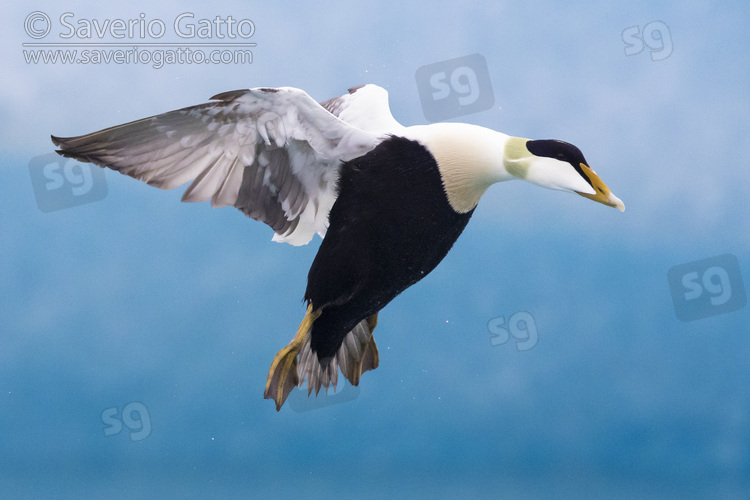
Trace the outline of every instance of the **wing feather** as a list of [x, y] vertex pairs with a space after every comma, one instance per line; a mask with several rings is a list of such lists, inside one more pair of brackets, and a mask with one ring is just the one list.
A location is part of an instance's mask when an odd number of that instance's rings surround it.
[[51, 137], [61, 155], [107, 167], [162, 189], [171, 189], [190, 182], [181, 200], [188, 202], [204, 202], [210, 200], [212, 206], [235, 206], [248, 216], [266, 223], [275, 230], [274, 240], [298, 245], [308, 243], [315, 233], [325, 234], [328, 213], [336, 197], [336, 185], [340, 163], [365, 154], [379, 142], [376, 135], [346, 123], [317, 103], [302, 90], [286, 87], [275, 89], [262, 88], [225, 92], [214, 96], [211, 102], [168, 112], [81, 136], [67, 138]]
[[320, 104], [330, 112], [344, 121], [358, 128], [377, 134], [396, 134], [405, 128], [395, 120], [390, 111], [388, 93], [384, 88], [371, 84], [367, 84], [349, 88], [347, 94], [326, 101]]

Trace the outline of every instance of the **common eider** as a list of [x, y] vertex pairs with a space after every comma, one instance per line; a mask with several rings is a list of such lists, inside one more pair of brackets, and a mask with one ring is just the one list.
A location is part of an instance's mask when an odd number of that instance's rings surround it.
[[495, 183], [519, 178], [543, 187], [571, 192], [623, 211], [625, 206], [598, 177], [577, 147], [559, 140], [534, 140], [509, 136], [474, 124], [448, 123], [403, 127], [390, 114], [387, 92], [374, 84], [350, 88], [349, 93], [319, 104], [302, 90], [286, 87], [229, 91], [214, 96], [211, 102], [164, 113], [78, 137], [52, 137], [59, 154], [113, 169], [162, 189], [171, 189], [190, 182], [181, 201], [200, 202], [210, 200], [213, 207], [232, 206], [275, 230], [273, 240], [298, 245], [307, 244], [317, 232], [323, 239], [310, 269], [304, 298], [308, 308], [294, 339], [273, 358], [263, 396], [274, 399], [278, 412], [292, 389], [308, 380], [308, 394], [337, 383], [339, 369], [352, 385], [358, 385], [362, 373], [377, 367], [380, 359], [373, 335], [379, 311], [398, 295], [430, 273], [446, 255], [467, 224], [486, 189]]

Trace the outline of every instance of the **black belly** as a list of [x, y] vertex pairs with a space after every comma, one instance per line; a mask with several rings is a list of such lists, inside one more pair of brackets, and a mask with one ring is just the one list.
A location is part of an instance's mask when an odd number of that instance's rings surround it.
[[339, 195], [330, 212], [329, 227], [309, 272], [305, 300], [310, 301], [315, 309], [322, 309], [322, 315], [313, 323], [311, 346], [321, 360], [335, 354], [347, 333], [360, 321], [381, 309], [400, 293], [432, 271], [448, 252], [469, 221], [473, 211], [462, 214], [456, 213], [448, 203], [437, 164], [433, 156], [418, 142], [392, 136], [365, 155], [342, 165], [339, 182]]

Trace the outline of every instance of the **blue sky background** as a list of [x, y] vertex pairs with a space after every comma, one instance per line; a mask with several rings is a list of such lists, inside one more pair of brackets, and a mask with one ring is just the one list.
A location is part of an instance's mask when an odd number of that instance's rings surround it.
[[[671, 267], [725, 254], [737, 256], [742, 276], [750, 273], [749, 162], [750, 96], [748, 6], [740, 2], [620, 2], [597, 5], [586, 2], [378, 2], [288, 2], [280, 6], [257, 2], [135, 2], [115, 7], [73, 2], [8, 7], [0, 32], [3, 76], [0, 80], [0, 226], [3, 241], [0, 257], [0, 485], [15, 496], [199, 497], [302, 494], [313, 498], [355, 494], [364, 498], [391, 495], [542, 497], [744, 497], [750, 493], [749, 308], [687, 322], [677, 320], [666, 273]], [[48, 135], [76, 135], [200, 102], [221, 91], [258, 86], [299, 86], [321, 101], [364, 82], [388, 88], [395, 117], [406, 125], [425, 123], [415, 77], [418, 67], [475, 53], [486, 59], [495, 99], [494, 108], [456, 119], [525, 137], [563, 139], [578, 145], [603, 179], [628, 206], [624, 214], [579, 197], [515, 182], [490, 188], [453, 251], [433, 273], [382, 310], [376, 334], [382, 364], [359, 384], [311, 402], [295, 393], [280, 414], [261, 397], [270, 360], [292, 337], [302, 316], [305, 278], [320, 239], [301, 249], [270, 242], [273, 231], [233, 210], [179, 202], [182, 188], [166, 193], [107, 170], [104, 200], [46, 214], [38, 209], [28, 167], [30, 159], [53, 151]], [[36, 9], [55, 21], [66, 11], [78, 19], [163, 19], [168, 26], [180, 13], [193, 12], [196, 19], [230, 15], [256, 23], [252, 65], [95, 65], [25, 64], [22, 44], [34, 41], [24, 31], [24, 19]], [[674, 51], [666, 59], [653, 61], [648, 50], [626, 57], [622, 31], [654, 21], [666, 23]], [[513, 340], [493, 347], [487, 322], [522, 311], [532, 314], [539, 343], [521, 352]], [[107, 437], [102, 411], [142, 402], [152, 429], [145, 439], [132, 441], [129, 427]], [[59, 42], [59, 23], [46, 40]]]

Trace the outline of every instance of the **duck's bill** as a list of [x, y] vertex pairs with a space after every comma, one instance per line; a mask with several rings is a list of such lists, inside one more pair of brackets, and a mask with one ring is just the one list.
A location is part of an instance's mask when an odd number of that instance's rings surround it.
[[577, 192], [577, 194], [608, 206], [616, 208], [623, 212], [625, 211], [625, 205], [619, 198], [615, 196], [594, 171], [588, 166], [582, 163], [581, 162], [580, 166], [585, 175], [588, 177], [591, 182], [594, 192], [593, 194]]

